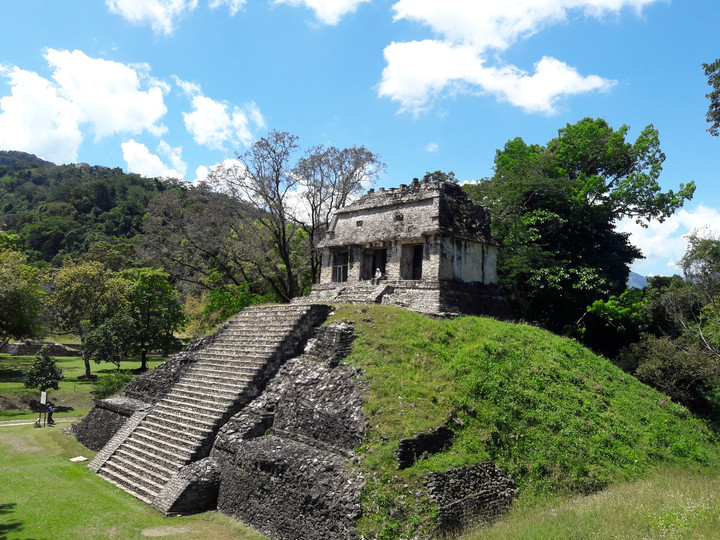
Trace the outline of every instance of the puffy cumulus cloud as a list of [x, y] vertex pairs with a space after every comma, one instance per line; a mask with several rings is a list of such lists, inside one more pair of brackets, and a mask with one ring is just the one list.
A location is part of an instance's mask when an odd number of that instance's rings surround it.
[[[174, 25], [177, 19], [187, 12], [194, 10], [198, 4], [198, 0], [105, 0], [110, 12], [121, 16], [131, 23], [139, 25], [150, 24], [154, 32], [158, 34], [171, 34], [174, 29]], [[214, 3], [220, 4], [223, 0], [215, 0]]]
[[176, 78], [176, 82], [191, 100], [192, 110], [182, 114], [187, 129], [197, 143], [212, 149], [225, 150], [225, 144], [237, 145], [239, 143], [246, 146], [250, 145], [254, 138], [254, 131], [265, 128], [265, 121], [257, 105], [252, 102], [239, 106], [224, 102], [217, 101], [203, 95], [199, 85]]
[[169, 166], [165, 164], [160, 156], [151, 153], [148, 148], [144, 144], [136, 142], [133, 138], [130, 140], [122, 144], [123, 157], [127, 164], [129, 171], [147, 177], [164, 177], [184, 179], [188, 165], [182, 161], [182, 147], [172, 147], [164, 141], [161, 141], [156, 151], [170, 163]]
[[355, 12], [360, 4], [371, 1], [369, 0], [275, 0], [275, 4], [287, 4], [293, 6], [304, 6], [314, 11], [317, 18], [320, 22], [329, 25], [336, 25], [343, 16]]
[[486, 90], [494, 94], [500, 99], [522, 108], [528, 112], [541, 112], [550, 114], [556, 111], [556, 103], [561, 96], [588, 92], [596, 90], [607, 91], [615, 85], [615, 81], [608, 80], [595, 75], [585, 76], [580, 75], [577, 70], [552, 57], [544, 57], [534, 65], [535, 72], [531, 75], [512, 66], [506, 66], [502, 68], [492, 68], [485, 70], [478, 76], [477, 83]]
[[83, 139], [79, 126], [79, 110], [73, 102], [59, 95], [57, 87], [50, 81], [34, 73], [15, 67], [13, 68], [0, 68], [0, 74], [8, 78], [11, 89], [11, 95], [0, 98], [0, 148], [19, 150], [33, 153], [45, 159], [59, 163], [76, 162], [78, 150]]
[[9, 80], [11, 95], [0, 98], [0, 139], [4, 147], [32, 152], [52, 161], [69, 162], [76, 160], [78, 150], [84, 138], [83, 129], [88, 126], [96, 139], [120, 133], [134, 134], [146, 131], [159, 137], [167, 130], [159, 121], [167, 112], [164, 100], [164, 92], [168, 87], [166, 83], [153, 85], [147, 64], [133, 67], [116, 62], [91, 58], [78, 49], [72, 52], [47, 49], [44, 55], [52, 71], [51, 80], [17, 67], [0, 68], [0, 74]]
[[[165, 132], [166, 128], [158, 123], [167, 111], [163, 96], [163, 86], [153, 86], [146, 90], [141, 90], [141, 82], [137, 71], [131, 67], [118, 62], [88, 57], [83, 51], [61, 51], [48, 49], [44, 55], [54, 72], [52, 77], [57, 83], [59, 93], [78, 106], [80, 113], [80, 121], [88, 123], [92, 126], [96, 139], [120, 132], [137, 133], [146, 130], [158, 136]], [[143, 70], [150, 69], [143, 65]]]
[[553, 113], [559, 96], [597, 90], [609, 90], [615, 83], [597, 76], [582, 77], [577, 71], [566, 64], [550, 57], [543, 57], [535, 66], [535, 72], [530, 74], [513, 66], [488, 67], [472, 46], [431, 40], [390, 44], [384, 51], [387, 62], [379, 88], [379, 95], [400, 102], [401, 111], [410, 110], [416, 114], [430, 107], [433, 101], [444, 93], [451, 94], [474, 92], [492, 93], [500, 99], [531, 112]]
[[[574, 68], [557, 59], [545, 56], [534, 65], [535, 72], [530, 74], [512, 65], [487, 66], [491, 51], [503, 52], [519, 40], [527, 38], [552, 24], [566, 20], [574, 12], [597, 18], [631, 7], [640, 12], [644, 6], [661, 0], [506, 0], [502, 2], [478, 2], [474, 0], [399, 0], [393, 6], [395, 20], [411, 20], [427, 26], [442, 39], [390, 44], [385, 50], [386, 64], [379, 87], [379, 95], [399, 102], [401, 109], [417, 113], [429, 108], [434, 100], [443, 95], [457, 93], [494, 94], [498, 99], [532, 112], [554, 113], [559, 97], [611, 88], [615, 82], [595, 75], [583, 76]], [[434, 69], [437, 73], [426, 73]]]
[[626, 218], [618, 222], [618, 231], [630, 233], [630, 241], [642, 250], [645, 259], [636, 262], [632, 267], [640, 273], [667, 274], [678, 273], [679, 271], [675, 264], [684, 254], [687, 247], [686, 235], [696, 230], [700, 234], [720, 234], [720, 213], [717, 209], [711, 208], [701, 204], [693, 211], [682, 209], [662, 222], [651, 221], [646, 229], [635, 223], [633, 219]]

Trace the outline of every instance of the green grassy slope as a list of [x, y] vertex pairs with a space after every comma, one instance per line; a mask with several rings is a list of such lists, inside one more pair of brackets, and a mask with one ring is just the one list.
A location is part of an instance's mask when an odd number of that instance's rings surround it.
[[[432, 513], [418, 486], [426, 472], [491, 460], [515, 478], [523, 497], [595, 492], [612, 483], [641, 478], [660, 464], [676, 464], [695, 468], [718, 465], [720, 458], [715, 435], [684, 409], [571, 340], [529, 326], [504, 323], [486, 318], [463, 317], [452, 320], [437, 320], [387, 306], [345, 306], [337, 309], [334, 317], [355, 321], [358, 337], [348, 361], [366, 369], [368, 388], [366, 408], [369, 418], [368, 441], [359, 451], [367, 481], [361, 528], [369, 534], [387, 538], [412, 535], [432, 525]], [[406, 470], [397, 471], [394, 455], [399, 440], [445, 424], [453, 428], [457, 435], [451, 449], [422, 460]]]

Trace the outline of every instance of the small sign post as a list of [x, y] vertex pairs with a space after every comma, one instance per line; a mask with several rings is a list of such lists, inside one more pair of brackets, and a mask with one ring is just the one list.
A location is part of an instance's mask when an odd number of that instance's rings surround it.
[[42, 426], [45, 427], [46, 415], [47, 392], [41, 390], [40, 403], [43, 407], [40, 413], [39, 412], [39, 417], [37, 421], [37, 426], [41, 425], [41, 418], [42, 420]]

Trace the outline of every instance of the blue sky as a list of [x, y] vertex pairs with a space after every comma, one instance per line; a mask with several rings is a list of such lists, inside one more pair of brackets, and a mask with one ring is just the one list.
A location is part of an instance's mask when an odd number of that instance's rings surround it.
[[495, 151], [515, 136], [541, 145], [557, 135], [557, 129], [588, 116], [604, 118], [615, 128], [629, 124], [631, 141], [651, 122], [659, 130], [666, 161], [660, 183], [668, 190], [692, 180], [698, 185], [694, 200], [669, 220], [643, 229], [621, 222], [647, 257], [632, 268], [643, 274], [669, 274], [686, 247], [683, 235], [697, 227], [720, 233], [720, 140], [706, 133], [707, 83], [701, 65], [720, 57], [720, 1], [704, 0], [312, 0], [3, 0], [0, 5], [3, 34], [0, 50], [0, 149], [23, 150], [57, 163], [87, 162], [152, 176], [176, 176], [192, 182], [272, 129], [297, 134], [304, 149], [317, 144], [340, 146], [365, 145], [388, 165], [379, 185], [393, 187], [434, 170], [454, 171], [462, 181], [490, 177]]

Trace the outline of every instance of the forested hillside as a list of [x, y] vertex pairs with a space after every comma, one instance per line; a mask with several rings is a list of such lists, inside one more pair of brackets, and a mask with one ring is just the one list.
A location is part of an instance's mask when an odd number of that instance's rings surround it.
[[20, 244], [32, 263], [44, 262], [57, 267], [65, 257], [76, 257], [87, 252], [92, 244], [104, 241], [112, 244], [137, 242], [148, 204], [158, 193], [168, 190], [183, 190], [182, 183], [165, 180], [144, 178], [135, 174], [126, 174], [122, 170], [84, 164], [56, 165], [42, 160], [31, 154], [2, 151], [0, 155], [0, 229], [19, 235]]

